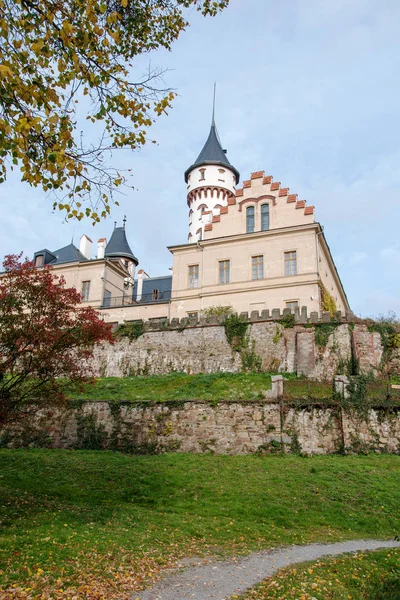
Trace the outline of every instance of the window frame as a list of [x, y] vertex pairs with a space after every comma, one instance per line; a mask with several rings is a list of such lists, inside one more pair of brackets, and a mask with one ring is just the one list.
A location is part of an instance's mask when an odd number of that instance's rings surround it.
[[[110, 308], [111, 306], [112, 293], [110, 290], [104, 289], [103, 302], [103, 307], [106, 308]], [[109, 294], [108, 296], [106, 295]]]
[[[300, 303], [299, 299], [291, 299], [293, 300], [289, 300], [285, 301], [285, 308], [290, 308], [290, 310], [294, 312], [295, 308], [300, 309]], [[290, 306], [288, 306], [292, 304], [296, 304], [297, 306], [294, 307]]]
[[[264, 256], [263, 254], [261, 255], [257, 255], [251, 256], [251, 279], [252, 281], [256, 281], [264, 279], [265, 276], [264, 271]], [[261, 264], [257, 264], [255, 263], [255, 259], [261, 259]], [[254, 269], [257, 269], [257, 275], [258, 276], [254, 277], [254, 273], [255, 273]], [[260, 274], [260, 265], [261, 267], [261, 276], [259, 276]]]
[[[270, 203], [266, 202], [264, 202], [260, 207], [260, 231], [269, 231], [270, 229]], [[268, 226], [267, 228], [263, 228], [263, 207], [267, 207], [268, 209]]]
[[[289, 277], [298, 275], [297, 258], [297, 250], [287, 250], [289, 251], [284, 251], [284, 273], [285, 277]], [[293, 255], [294, 253], [294, 260], [292, 256], [287, 259], [288, 254], [289, 255]], [[291, 271], [293, 271], [292, 266], [294, 263], [294, 272]], [[289, 269], [287, 269], [287, 265], [291, 265]]]
[[[81, 292], [82, 302], [87, 302], [89, 301], [91, 282], [91, 280], [85, 280], [81, 282]], [[84, 284], [88, 284], [87, 286]]]
[[[255, 205], [251, 205], [246, 207], [246, 232], [247, 234], [252, 233], [254, 233], [256, 229], [255, 224], [256, 226], [256, 216]], [[252, 211], [253, 227], [251, 231], [249, 228], [249, 214], [251, 210]]]
[[[230, 263], [231, 263], [230, 259], [223, 259], [218, 261], [218, 284], [221, 285], [226, 285], [230, 283], [231, 282], [230, 273]], [[225, 263], [228, 267], [221, 268]], [[220, 276], [223, 275], [222, 277]]]
[[[198, 289], [199, 287], [199, 263], [195, 264], [188, 265], [188, 289]], [[196, 274], [195, 270], [192, 275], [191, 273], [191, 269], [197, 269], [197, 273], [197, 277], [193, 277], [191, 276]]]

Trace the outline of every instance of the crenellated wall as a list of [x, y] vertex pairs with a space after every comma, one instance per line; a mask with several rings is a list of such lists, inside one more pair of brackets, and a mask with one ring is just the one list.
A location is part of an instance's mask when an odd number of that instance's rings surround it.
[[[263, 320], [259, 314], [252, 313], [247, 330], [248, 345], [261, 360], [262, 370], [272, 372], [293, 372], [317, 380], [332, 380], [337, 373], [344, 373], [352, 357], [359, 361], [361, 372], [378, 372], [382, 365], [383, 349], [379, 333], [369, 331], [365, 324], [333, 323], [327, 322], [299, 322], [286, 328], [280, 314], [278, 320]], [[227, 340], [224, 326], [215, 317], [205, 321], [173, 320], [169, 323], [145, 322], [145, 333], [136, 340], [130, 341], [126, 338], [116, 342], [113, 346], [107, 345], [97, 348], [92, 362], [96, 375], [121, 377], [140, 374], [164, 374], [174, 371], [190, 373], [237, 372], [243, 369], [240, 354], [232, 349]], [[391, 355], [391, 372], [400, 371], [400, 351]]]

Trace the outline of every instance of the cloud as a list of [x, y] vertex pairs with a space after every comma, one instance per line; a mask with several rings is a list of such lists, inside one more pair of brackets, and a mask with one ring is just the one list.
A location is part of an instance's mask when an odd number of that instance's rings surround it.
[[367, 258], [368, 256], [369, 255], [365, 252], [355, 251], [357, 252], [352, 252], [351, 256], [350, 257], [349, 264], [352, 266], [356, 265]]
[[398, 242], [393, 245], [388, 247], [382, 248], [380, 251], [380, 257], [385, 259], [389, 259], [394, 261], [396, 262], [400, 262], [400, 242], [399, 244]]

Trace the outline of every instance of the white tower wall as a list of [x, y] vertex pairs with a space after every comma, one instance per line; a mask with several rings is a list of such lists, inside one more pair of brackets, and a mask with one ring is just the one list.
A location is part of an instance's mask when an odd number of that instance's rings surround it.
[[213, 215], [218, 215], [221, 207], [227, 206], [229, 197], [235, 196], [236, 186], [236, 175], [227, 165], [202, 165], [192, 169], [188, 175], [187, 193], [187, 197], [189, 209], [189, 242], [196, 242], [203, 237], [204, 226], [208, 223], [211, 223]]

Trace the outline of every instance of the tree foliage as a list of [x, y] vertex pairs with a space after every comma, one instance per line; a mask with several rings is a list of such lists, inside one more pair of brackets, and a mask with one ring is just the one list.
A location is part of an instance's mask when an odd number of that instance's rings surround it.
[[4, 260], [5, 273], [0, 277], [0, 426], [7, 422], [13, 421], [44, 406], [65, 400], [64, 388], [72, 385], [79, 388], [91, 379], [87, 359], [91, 357], [94, 346], [101, 341], [112, 341], [111, 328], [101, 320], [93, 308], [81, 306], [81, 296], [75, 288], [66, 288], [64, 279], [55, 275], [50, 267], [35, 268], [31, 261], [20, 262], [20, 257], [11, 255]]
[[[109, 153], [121, 148], [138, 149], [146, 143], [146, 132], [158, 116], [166, 112], [174, 96], [173, 91], [157, 88], [161, 72], [150, 68], [144, 76], [135, 81], [131, 74], [135, 57], [159, 48], [169, 49], [188, 24], [184, 11], [194, 6], [205, 15], [214, 16], [228, 4], [228, 0], [0, 0], [0, 182], [5, 181], [9, 167], [18, 166], [22, 173], [22, 180], [47, 192], [55, 192], [54, 207], [64, 211], [69, 218], [88, 216], [95, 222], [109, 213], [113, 191], [125, 182], [125, 176], [104, 162]], [[95, 142], [88, 143], [82, 133], [83, 126], [78, 113], [78, 106], [86, 107]]]

